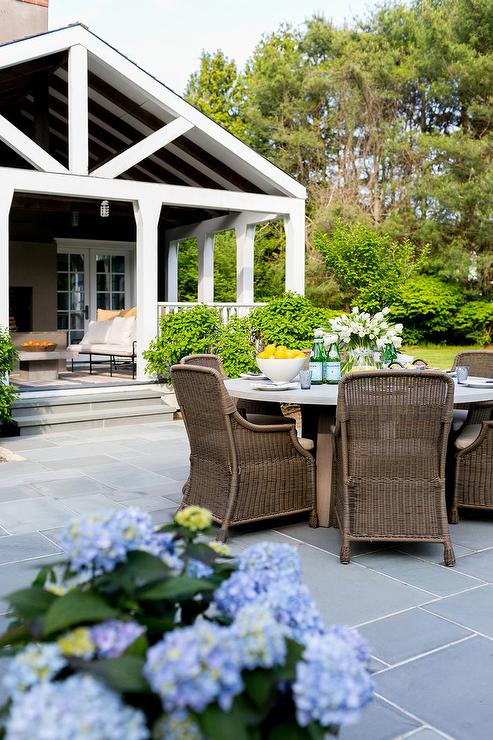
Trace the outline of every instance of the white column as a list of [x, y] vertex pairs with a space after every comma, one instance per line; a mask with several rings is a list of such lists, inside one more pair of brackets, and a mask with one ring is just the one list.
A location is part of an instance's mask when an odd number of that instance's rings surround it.
[[206, 234], [198, 238], [198, 248], [199, 252], [198, 265], [198, 298], [199, 302], [210, 303], [214, 301], [214, 234]]
[[80, 45], [75, 45], [69, 49], [68, 72], [68, 103], [69, 169], [71, 173], [79, 175], [88, 175], [88, 76], [87, 49]]
[[179, 243], [175, 241], [171, 241], [168, 246], [167, 255], [166, 289], [166, 302], [178, 302], [178, 257]]
[[142, 351], [148, 348], [150, 342], [156, 335], [158, 330], [157, 309], [158, 293], [157, 289], [158, 253], [158, 224], [162, 205], [161, 201], [151, 197], [146, 197], [134, 202], [134, 212], [136, 224], [136, 287], [137, 329], [137, 379], [145, 379], [145, 361], [142, 357]]
[[305, 290], [305, 202], [302, 200], [293, 200], [292, 210], [289, 215], [284, 216], [284, 225], [286, 238], [285, 289], [303, 295]]
[[242, 224], [236, 227], [236, 263], [237, 285], [237, 303], [253, 303], [254, 299], [254, 246], [255, 232], [256, 228], [255, 224]]
[[10, 280], [9, 273], [9, 216], [14, 192], [13, 188], [3, 184], [0, 188], [0, 327], [9, 328], [9, 284]]

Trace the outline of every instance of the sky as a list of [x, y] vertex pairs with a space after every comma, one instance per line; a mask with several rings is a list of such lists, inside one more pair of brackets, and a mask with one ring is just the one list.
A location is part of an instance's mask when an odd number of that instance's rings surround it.
[[85, 24], [93, 31], [178, 93], [183, 93], [190, 74], [197, 69], [202, 50], [213, 51], [220, 48], [241, 67], [251, 54], [262, 34], [275, 30], [284, 20], [297, 26], [318, 11], [339, 25], [356, 17], [364, 17], [374, 4], [372, 0], [219, 0], [50, 0], [49, 27], [53, 29], [79, 21]]

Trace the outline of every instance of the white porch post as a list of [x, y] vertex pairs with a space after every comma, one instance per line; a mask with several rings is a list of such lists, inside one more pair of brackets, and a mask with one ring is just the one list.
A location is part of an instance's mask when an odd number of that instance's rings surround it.
[[142, 356], [142, 351], [146, 349], [151, 341], [156, 335], [158, 326], [157, 317], [157, 303], [158, 299], [157, 282], [158, 260], [158, 224], [162, 206], [161, 200], [147, 196], [133, 203], [136, 222], [136, 275], [137, 339], [137, 379], [145, 379], [145, 362]]
[[81, 45], [76, 45], [70, 48], [68, 64], [68, 112], [69, 134], [69, 169], [74, 174], [87, 175], [89, 159], [88, 154], [89, 137], [88, 132], [88, 60], [87, 49]]
[[166, 301], [171, 302], [178, 302], [178, 257], [179, 243], [176, 241], [172, 241], [168, 244], [167, 259], [166, 286]]
[[199, 258], [198, 261], [198, 302], [212, 303], [214, 299], [214, 234], [205, 234], [198, 239]]
[[254, 246], [255, 232], [256, 228], [255, 224], [247, 224], [243, 223], [236, 227], [236, 244], [237, 302], [240, 303], [253, 303], [254, 299]]
[[305, 290], [305, 201], [297, 199], [293, 202], [290, 213], [284, 217], [284, 225], [286, 238], [285, 289], [303, 295]]
[[0, 327], [9, 329], [9, 229], [9, 217], [14, 191], [15, 190], [7, 185], [3, 185], [0, 189]]

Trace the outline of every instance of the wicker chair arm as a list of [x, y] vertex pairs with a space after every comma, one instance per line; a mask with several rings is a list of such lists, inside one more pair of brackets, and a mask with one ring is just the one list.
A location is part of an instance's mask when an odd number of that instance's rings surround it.
[[457, 458], [462, 458], [466, 457], [475, 450], [483, 444], [485, 440], [492, 431], [493, 433], [493, 421], [483, 421], [481, 431], [477, 438], [467, 447], [457, 453]]
[[233, 434], [236, 439], [236, 448], [239, 462], [244, 455], [247, 447], [251, 452], [254, 448], [259, 460], [277, 459], [281, 455], [288, 455], [293, 449], [305, 458], [313, 460], [313, 455], [299, 444], [296, 433], [296, 423], [292, 421], [285, 424], [263, 425], [252, 424], [241, 416], [237, 411], [231, 415], [233, 423]]
[[493, 402], [485, 402], [481, 403], [470, 404], [468, 411], [468, 415], [465, 424], [476, 424], [481, 423], [485, 421], [489, 421], [491, 417], [493, 409]]

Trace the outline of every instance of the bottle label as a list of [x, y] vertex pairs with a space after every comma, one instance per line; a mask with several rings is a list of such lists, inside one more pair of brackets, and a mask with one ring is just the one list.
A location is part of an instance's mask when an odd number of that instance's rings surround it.
[[324, 365], [324, 379], [329, 383], [336, 383], [340, 381], [341, 375], [341, 367], [340, 362], [326, 362]]
[[321, 383], [323, 379], [323, 363], [317, 361], [313, 362], [313, 361], [309, 363], [309, 369], [312, 373], [312, 383]]

